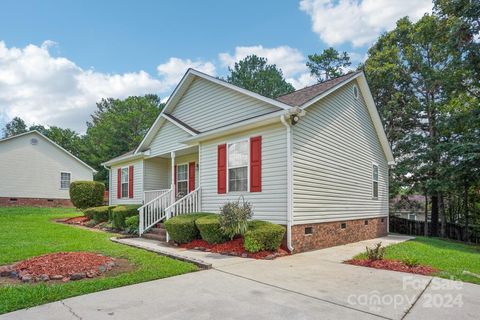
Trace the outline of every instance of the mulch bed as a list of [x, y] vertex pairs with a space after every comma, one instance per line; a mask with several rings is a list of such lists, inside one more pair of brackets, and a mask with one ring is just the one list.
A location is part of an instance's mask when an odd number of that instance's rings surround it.
[[277, 251], [262, 251], [255, 253], [251, 253], [246, 251], [243, 245], [243, 238], [238, 238], [219, 244], [210, 244], [204, 240], [196, 239], [189, 243], [184, 244], [180, 244], [179, 246], [186, 249], [192, 249], [222, 254], [226, 255], [237, 256], [246, 258], [263, 259], [269, 260], [277, 258], [282, 256], [289, 255], [289, 252], [280, 247]]
[[78, 216], [80, 217], [75, 217], [64, 220], [62, 222], [69, 224], [85, 225], [85, 223], [89, 221], [88, 217], [82, 216]]
[[86, 278], [91, 278], [96, 277], [114, 268], [117, 264], [113, 258], [94, 253], [84, 252], [59, 252], [35, 257], [18, 262], [12, 265], [4, 266], [0, 266], [0, 276], [4, 277], [17, 278], [24, 282], [33, 282], [55, 280], [60, 280], [64, 282], [72, 280], [80, 280]]
[[397, 260], [392, 260], [388, 259], [380, 260], [355, 259], [345, 261], [345, 263], [360, 266], [396, 271], [418, 274], [423, 275], [430, 275], [437, 272], [439, 271], [433, 267], [420, 265], [416, 266], [407, 266], [404, 262]]

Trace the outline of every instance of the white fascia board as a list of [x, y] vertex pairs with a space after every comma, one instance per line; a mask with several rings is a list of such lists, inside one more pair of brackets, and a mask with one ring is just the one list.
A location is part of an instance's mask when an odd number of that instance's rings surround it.
[[247, 130], [261, 126], [266, 125], [277, 122], [280, 122], [280, 116], [286, 113], [283, 109], [279, 111], [273, 112], [265, 115], [246, 120], [215, 129], [211, 130], [207, 132], [201, 133], [193, 137], [186, 139], [180, 142], [189, 145], [194, 145], [204, 140], [208, 140], [227, 135]]
[[117, 158], [113, 159], [108, 161], [101, 164], [103, 166], [110, 166], [128, 161], [136, 160], [138, 159], [142, 159], [150, 155], [150, 150], [146, 150], [146, 151], [134, 154], [123, 156], [125, 157]]

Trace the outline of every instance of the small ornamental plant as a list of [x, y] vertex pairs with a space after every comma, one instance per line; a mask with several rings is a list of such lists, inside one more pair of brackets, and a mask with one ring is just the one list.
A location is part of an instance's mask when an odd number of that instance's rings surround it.
[[385, 247], [382, 247], [382, 243], [380, 242], [379, 242], [372, 248], [366, 247], [366, 251], [367, 259], [370, 260], [374, 261], [379, 260], [383, 260], [385, 253]]
[[240, 200], [226, 203], [225, 205], [221, 207], [220, 212], [219, 219], [220, 227], [223, 232], [229, 239], [233, 239], [237, 235], [244, 235], [247, 230], [248, 226], [248, 220], [252, 218], [253, 212], [251, 203], [247, 202], [242, 199], [242, 203], [240, 203]]

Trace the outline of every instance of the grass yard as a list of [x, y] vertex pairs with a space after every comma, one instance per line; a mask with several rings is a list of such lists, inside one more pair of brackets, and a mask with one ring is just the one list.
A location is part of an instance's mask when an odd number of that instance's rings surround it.
[[[434, 238], [417, 237], [416, 239], [393, 245], [386, 247], [385, 259], [393, 259], [402, 260], [406, 258], [412, 258], [417, 260], [420, 264], [431, 266], [440, 271], [434, 276], [450, 279], [451, 278], [462, 281], [480, 284], [480, 277], [463, 273], [466, 271], [480, 276], [480, 246], [462, 244], [462, 243]], [[362, 259], [366, 259], [366, 254], [362, 253], [354, 258]]]
[[114, 243], [109, 240], [112, 234], [92, 231], [52, 222], [51, 219], [77, 216], [80, 214], [75, 209], [57, 208], [36, 208], [21, 207], [17, 208], [0, 208], [0, 265], [8, 264], [31, 257], [49, 253], [65, 251], [86, 251], [99, 253], [118, 258], [125, 258], [135, 265], [135, 270], [111, 276], [103, 276], [96, 278], [58, 284], [48, 283], [6, 285], [0, 286], [0, 314], [63, 299], [69, 297], [161, 278], [178, 275], [198, 270], [195, 265], [168, 258], [149, 252]]

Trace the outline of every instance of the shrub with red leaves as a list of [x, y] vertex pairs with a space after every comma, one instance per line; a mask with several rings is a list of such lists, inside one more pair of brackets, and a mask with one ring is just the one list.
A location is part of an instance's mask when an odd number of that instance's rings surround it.
[[395, 271], [411, 273], [425, 275], [430, 275], [437, 272], [439, 271], [433, 267], [420, 265], [416, 266], [407, 266], [404, 262], [397, 260], [392, 260], [388, 259], [382, 260], [355, 259], [354, 259], [345, 261], [345, 263], [354, 265], [374, 268], [378, 269], [382, 269]]

